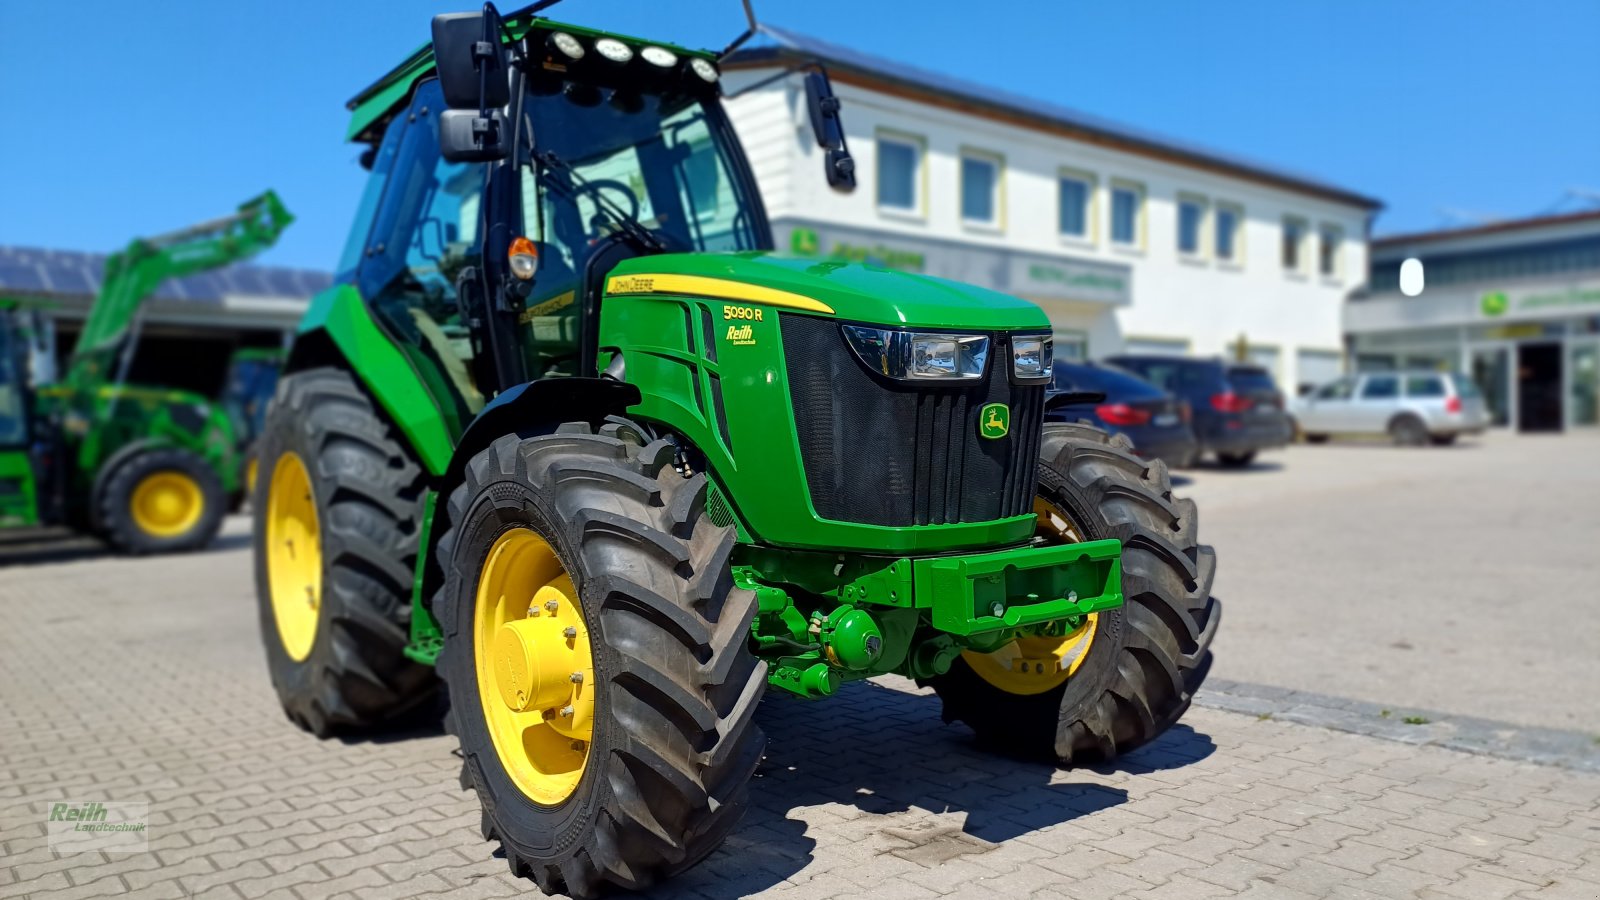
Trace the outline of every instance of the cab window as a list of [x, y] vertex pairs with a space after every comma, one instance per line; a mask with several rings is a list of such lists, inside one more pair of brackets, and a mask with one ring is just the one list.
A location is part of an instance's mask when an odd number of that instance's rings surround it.
[[407, 117], [398, 117], [391, 128], [402, 127], [402, 118], [410, 120], [399, 143], [378, 212], [367, 241], [358, 279], [363, 295], [387, 326], [401, 339], [432, 390], [448, 394], [470, 414], [483, 406], [486, 386], [475, 385], [472, 375], [472, 343], [457, 302], [456, 280], [463, 269], [480, 263], [482, 251], [481, 201], [484, 182], [484, 164], [448, 162], [440, 154], [437, 136], [437, 115], [445, 106], [436, 80], [419, 86]]

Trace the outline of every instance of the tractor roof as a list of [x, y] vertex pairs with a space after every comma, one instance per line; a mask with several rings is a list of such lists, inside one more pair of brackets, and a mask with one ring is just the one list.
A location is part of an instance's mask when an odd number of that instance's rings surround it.
[[[377, 141], [382, 132], [381, 126], [410, 94], [414, 86], [435, 71], [435, 61], [431, 41], [422, 45], [395, 68], [359, 93], [345, 105], [353, 113], [346, 140], [371, 143]], [[660, 46], [683, 56], [696, 56], [714, 60], [718, 57], [714, 51], [689, 49], [675, 44], [557, 22], [549, 19], [512, 14], [505, 19], [507, 42], [519, 40], [533, 30], [560, 31], [592, 39], [607, 37], [617, 39], [636, 47], [644, 45]]]

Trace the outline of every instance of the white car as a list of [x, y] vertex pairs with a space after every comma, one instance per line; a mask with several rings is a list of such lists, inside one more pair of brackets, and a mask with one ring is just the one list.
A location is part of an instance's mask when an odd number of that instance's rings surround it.
[[1351, 375], [1324, 385], [1298, 400], [1293, 414], [1300, 431], [1308, 442], [1321, 443], [1334, 434], [1390, 436], [1397, 445], [1451, 444], [1461, 433], [1476, 434], [1487, 428], [1488, 417], [1483, 398], [1476, 385], [1465, 375], [1427, 371], [1403, 371]]

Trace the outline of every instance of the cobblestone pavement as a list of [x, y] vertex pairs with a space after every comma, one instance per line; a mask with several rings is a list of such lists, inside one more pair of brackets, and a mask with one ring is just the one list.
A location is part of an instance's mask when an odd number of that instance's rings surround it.
[[[965, 729], [940, 723], [936, 701], [896, 678], [852, 687], [824, 706], [770, 697], [760, 716], [772, 742], [743, 825], [721, 851], [656, 894], [672, 898], [997, 896], [1010, 898], [1401, 897], [1600, 898], [1600, 776], [1198, 707], [1162, 739], [1105, 770], [1067, 770], [995, 757], [974, 747]], [[280, 898], [496, 897], [531, 894], [479, 838], [476, 800], [457, 788], [453, 738], [434, 732], [370, 742], [320, 742], [292, 728], [277, 709], [258, 644], [242, 520], [234, 520], [216, 551], [178, 558], [47, 560], [0, 573], [0, 895], [59, 900], [100, 896]], [[46, 802], [145, 801], [150, 809], [149, 853], [56, 855], [45, 847]]]

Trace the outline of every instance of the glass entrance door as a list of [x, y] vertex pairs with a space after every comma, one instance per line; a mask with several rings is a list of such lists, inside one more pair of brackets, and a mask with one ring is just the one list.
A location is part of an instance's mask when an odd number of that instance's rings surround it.
[[1471, 356], [1471, 377], [1483, 395], [1491, 425], [1503, 427], [1510, 424], [1512, 415], [1510, 381], [1510, 347], [1501, 346], [1473, 348]]
[[1574, 342], [1569, 345], [1569, 420], [1572, 427], [1592, 427], [1600, 425], [1600, 342]]

